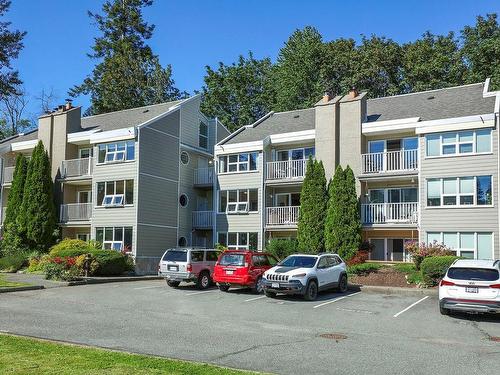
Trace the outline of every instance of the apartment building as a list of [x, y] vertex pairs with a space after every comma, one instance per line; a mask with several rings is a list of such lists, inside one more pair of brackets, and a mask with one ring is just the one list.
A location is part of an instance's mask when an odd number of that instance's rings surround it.
[[368, 240], [374, 245], [371, 259], [393, 261], [410, 260], [403, 247], [406, 240], [443, 243], [464, 257], [485, 259], [500, 258], [499, 245], [499, 140], [498, 136], [500, 93], [489, 91], [489, 80], [482, 83], [368, 100], [365, 94], [352, 90], [345, 96], [330, 97], [326, 95], [313, 108], [277, 113], [272, 112], [250, 125], [243, 127], [217, 144], [215, 148], [217, 178], [214, 206], [217, 211], [214, 232], [214, 241], [226, 244], [231, 248], [263, 249], [270, 238], [295, 238], [300, 208], [300, 193], [306, 169], [306, 161], [310, 155], [323, 161], [328, 179], [332, 176], [337, 165], [350, 166], [355, 174], [360, 203], [363, 239]]
[[70, 102], [39, 118], [38, 130], [12, 137], [0, 143], [0, 154], [2, 166], [2, 186], [1, 190], [2, 220], [13, 176], [16, 154], [22, 153], [29, 157], [38, 140], [42, 140], [50, 157], [60, 224], [63, 238], [97, 239], [105, 248], [129, 251], [135, 258], [137, 273], [156, 272], [158, 260], [166, 248], [176, 246], [212, 246], [213, 234], [213, 145], [230, 134], [217, 119], [209, 119], [200, 112], [200, 95], [188, 99], [81, 118], [81, 108], [72, 106]]

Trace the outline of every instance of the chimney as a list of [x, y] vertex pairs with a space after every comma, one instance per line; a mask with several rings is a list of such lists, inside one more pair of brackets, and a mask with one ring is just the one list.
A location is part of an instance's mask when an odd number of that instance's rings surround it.
[[355, 98], [359, 95], [358, 90], [354, 87], [353, 87], [349, 90], [348, 94], [351, 99]]
[[72, 100], [68, 98], [67, 97], [65, 105], [65, 109], [68, 110], [72, 108]]
[[325, 92], [322, 99], [323, 103], [327, 103], [329, 102], [331, 98], [329, 93], [327, 92]]

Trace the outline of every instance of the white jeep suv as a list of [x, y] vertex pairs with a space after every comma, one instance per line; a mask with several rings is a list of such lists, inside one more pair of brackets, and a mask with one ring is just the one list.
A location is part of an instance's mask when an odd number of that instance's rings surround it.
[[265, 295], [272, 298], [276, 297], [277, 293], [294, 294], [300, 294], [307, 300], [315, 300], [319, 291], [335, 288], [341, 292], [347, 291], [347, 276], [346, 265], [342, 259], [336, 254], [328, 253], [323, 253], [318, 255], [302, 254], [295, 254], [289, 256], [272, 268], [266, 271], [263, 276], [263, 286]]
[[441, 281], [439, 285], [439, 306], [441, 314], [448, 315], [450, 311], [483, 312], [500, 313], [500, 260], [466, 260], [458, 259], [449, 268], [445, 276]]

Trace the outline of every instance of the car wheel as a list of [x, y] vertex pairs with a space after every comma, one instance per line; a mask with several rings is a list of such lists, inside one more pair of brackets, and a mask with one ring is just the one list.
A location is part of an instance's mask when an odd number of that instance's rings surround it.
[[211, 282], [209, 273], [205, 271], [202, 271], [198, 277], [197, 283], [196, 285], [198, 289], [206, 289], [210, 287], [210, 284]]
[[263, 278], [261, 277], [259, 277], [256, 281], [255, 285], [252, 288], [252, 292], [256, 293], [257, 294], [261, 294], [263, 291]]
[[348, 281], [347, 277], [344, 273], [340, 278], [337, 290], [342, 293], [344, 293], [347, 291]]
[[269, 291], [264, 291], [266, 297], [272, 298], [276, 298], [277, 294], [277, 293]]
[[168, 286], [176, 288], [177, 287], [181, 284], [180, 283], [179, 281], [167, 280], [167, 284]]
[[439, 308], [441, 315], [450, 315], [450, 310], [440, 306]]
[[220, 285], [218, 286], [220, 291], [227, 292], [229, 289], [229, 285]]
[[305, 291], [304, 298], [309, 301], [312, 301], [316, 299], [318, 294], [318, 289], [317, 282], [313, 280], [308, 283], [308, 284]]

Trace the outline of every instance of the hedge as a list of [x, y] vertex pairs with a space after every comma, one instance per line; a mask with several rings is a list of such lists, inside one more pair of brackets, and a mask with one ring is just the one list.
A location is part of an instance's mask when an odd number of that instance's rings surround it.
[[97, 242], [87, 242], [77, 239], [65, 239], [57, 244], [51, 247], [49, 254], [53, 257], [75, 257], [84, 254], [90, 253], [101, 248]]
[[377, 263], [360, 263], [362, 264], [357, 264], [350, 266], [348, 266], [348, 270], [347, 268], [349, 274], [360, 275], [366, 275], [370, 273], [370, 272], [374, 272], [378, 270], [382, 267], [382, 265]]
[[433, 256], [431, 257], [426, 257], [422, 262], [420, 267], [422, 274], [424, 284], [431, 286], [437, 285], [441, 279], [445, 276], [447, 270], [450, 266], [455, 260], [461, 258], [456, 256]]
[[266, 251], [271, 254], [275, 256], [280, 260], [285, 258], [290, 255], [298, 252], [298, 243], [296, 239], [281, 239], [277, 238], [275, 239], [271, 239], [266, 246]]

